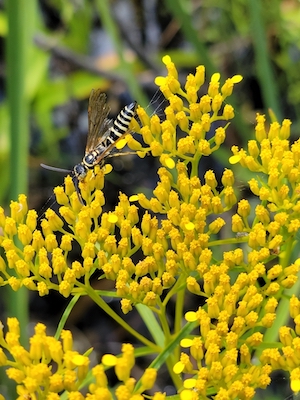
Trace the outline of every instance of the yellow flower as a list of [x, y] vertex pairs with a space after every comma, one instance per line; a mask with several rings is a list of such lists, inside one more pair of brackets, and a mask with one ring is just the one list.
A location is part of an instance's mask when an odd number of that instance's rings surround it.
[[[159, 369], [146, 368], [139, 383], [131, 376], [136, 352], [150, 351], [155, 367], [164, 360], [169, 342], [175, 343], [179, 334], [184, 353], [175, 344], [166, 364], [179, 387], [182, 380], [179, 397], [184, 400], [211, 397], [217, 399], [254, 398], [256, 388], [265, 388], [269, 385], [271, 371], [283, 369], [290, 373], [292, 390], [299, 391], [300, 323], [300, 303], [295, 291], [300, 264], [296, 251], [300, 221], [300, 140], [290, 143], [290, 121], [272, 122], [268, 128], [264, 116], [257, 115], [255, 132], [244, 148], [232, 147], [231, 169], [225, 168], [221, 175], [212, 170], [202, 171], [199, 164], [203, 157], [220, 156], [217, 152], [226, 139], [226, 131], [235, 111], [227, 100], [242, 76], [236, 75], [223, 82], [218, 72], [208, 79], [205, 92], [205, 68], [201, 65], [187, 77], [186, 83], [181, 86], [176, 68], [170, 57], [165, 55], [166, 76], [157, 77], [156, 82], [168, 101], [161, 121], [158, 115], [149, 116], [140, 106], [137, 110], [140, 124], [133, 118], [130, 128], [137, 131], [119, 142], [119, 147], [125, 143], [141, 157], [151, 154], [159, 162], [158, 181], [151, 195], [139, 193], [129, 198], [121, 192], [116, 207], [103, 212], [105, 197], [102, 191], [106, 174], [112, 170], [110, 166], [96, 166], [79, 185], [81, 202], [71, 177], [66, 177], [65, 186], [54, 189], [57, 201], [61, 206], [58, 211], [48, 210], [39, 228], [35, 210], [28, 211], [26, 196], [22, 195], [10, 205], [10, 216], [0, 207], [1, 245], [4, 254], [0, 261], [0, 285], [10, 285], [15, 291], [24, 286], [44, 296], [54, 289], [64, 296], [88, 295], [147, 347], [135, 350], [131, 344], [123, 345], [120, 356], [104, 355], [101, 364], [91, 369], [95, 380], [89, 385], [90, 398], [141, 400], [143, 391], [153, 388]], [[19, 396], [35, 396], [42, 386], [48, 399], [56, 399], [58, 394], [66, 389], [73, 400], [82, 398], [79, 390], [89, 371], [89, 357], [74, 351], [71, 332], [63, 331], [59, 341], [46, 335], [42, 326], [37, 327], [28, 351], [20, 345], [18, 324], [11, 319], [7, 334], [0, 336], [0, 365], [10, 365], [6, 375], [17, 382]], [[101, 296], [118, 297], [124, 314], [138, 306], [152, 334], [151, 317], [160, 326], [153, 343], [120, 318]], [[279, 330], [279, 343], [269, 344], [278, 306], [286, 297], [285, 289], [290, 289], [289, 311], [292, 321], [289, 327], [282, 326]], [[245, 170], [245, 176], [250, 176], [248, 185], [254, 199], [244, 198], [244, 192], [235, 189], [235, 163]], [[182, 326], [182, 312], [187, 292], [192, 293], [200, 307], [191, 307]], [[105, 369], [113, 366], [120, 383], [115, 391], [109, 389]], [[90, 278], [95, 277], [112, 281], [107, 291], [95, 290]], [[170, 326], [165, 314], [172, 300], [175, 306], [175, 324]], [[69, 262], [69, 253], [75, 246], [83, 259]], [[155, 400], [165, 399], [165, 395], [158, 392], [153, 396]], [[49, 366], [52, 361], [58, 365], [54, 374]], [[256, 353], [262, 356], [253, 358]]]

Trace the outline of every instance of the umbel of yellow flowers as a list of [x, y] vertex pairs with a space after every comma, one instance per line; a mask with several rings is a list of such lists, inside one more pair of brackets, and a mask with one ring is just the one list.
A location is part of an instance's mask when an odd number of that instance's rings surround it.
[[[247, 199], [238, 199], [234, 190], [234, 172], [225, 168], [219, 185], [213, 170], [205, 171], [203, 182], [199, 177], [199, 162], [202, 157], [209, 157], [218, 150], [225, 140], [227, 126], [234, 115], [233, 107], [225, 100], [242, 78], [237, 75], [220, 84], [220, 75], [215, 73], [206, 85], [204, 66], [197, 67], [195, 74], [189, 74], [183, 88], [179, 83], [177, 70], [168, 55], [162, 59], [168, 72], [166, 77], [157, 77], [156, 82], [168, 102], [163, 122], [155, 115], [149, 117], [141, 106], [137, 111], [141, 125], [133, 119], [131, 127], [135, 134], [126, 136], [127, 145], [141, 157], [150, 154], [159, 160], [159, 180], [150, 199], [141, 193], [128, 197], [121, 192], [118, 205], [108, 213], [101, 210], [106, 201], [103, 192], [105, 174], [110, 169], [95, 167], [80, 184], [81, 194], [86, 204], [82, 206], [70, 177], [66, 177], [65, 186], [54, 189], [59, 208], [58, 214], [49, 209], [42, 222], [41, 229], [37, 228], [37, 212], [28, 209], [24, 194], [10, 205], [10, 217], [0, 208], [1, 246], [4, 256], [0, 258], [0, 286], [9, 285], [15, 292], [22, 286], [46, 296], [53, 289], [63, 296], [77, 299], [86, 294], [144, 346], [135, 349], [131, 343], [123, 344], [119, 357], [106, 353], [98, 365], [90, 367], [89, 350], [82, 355], [74, 349], [71, 332], [59, 328], [54, 338], [47, 335], [45, 325], [38, 323], [27, 349], [20, 344], [20, 325], [14, 317], [10, 318], [0, 332], [0, 365], [17, 385], [18, 399], [37, 399], [58, 400], [63, 392], [68, 399], [140, 400], [146, 398], [161, 400], [168, 397], [155, 383], [161, 371], [168, 372], [181, 400], [214, 399], [253, 399], [257, 388], [266, 389], [271, 382], [270, 374], [277, 370], [286, 371], [290, 377], [292, 391], [297, 392], [300, 386], [300, 303], [297, 293], [300, 261], [295, 250], [299, 239], [296, 235], [300, 226], [300, 141], [290, 142], [290, 121], [273, 122], [267, 129], [264, 116], [258, 114], [255, 132], [246, 149], [232, 148], [231, 164], [238, 164], [252, 174], [249, 187], [257, 202], [251, 207]], [[100, 292], [92, 287], [90, 279], [95, 270], [100, 277], [114, 282], [115, 289], [110, 295], [120, 299], [120, 307], [125, 314], [136, 308], [149, 329], [150, 339], [137, 332], [107, 305]], [[138, 379], [131, 375], [138, 356], [149, 354], [151, 362]], [[82, 260], [69, 263], [68, 256], [76, 241], [80, 247]], [[113, 367], [120, 384], [111, 389], [105, 370]], [[168, 323], [166, 309], [170, 301], [175, 301], [175, 317], [171, 329]], [[193, 293], [196, 306], [184, 314], [186, 296]], [[137, 252], [142, 255], [136, 264], [132, 258]], [[199, 98], [200, 90], [208, 92]]]

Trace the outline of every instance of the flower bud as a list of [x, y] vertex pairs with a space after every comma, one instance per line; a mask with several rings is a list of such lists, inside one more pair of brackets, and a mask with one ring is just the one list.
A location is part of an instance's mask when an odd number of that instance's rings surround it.
[[197, 85], [198, 89], [202, 86], [205, 80], [205, 67], [202, 65], [201, 65], [196, 68], [195, 79], [195, 81]]
[[65, 205], [65, 206], [69, 204], [69, 199], [66, 194], [63, 187], [62, 186], [58, 186], [54, 188], [54, 195], [55, 193], [57, 203], [61, 205]]
[[143, 390], [147, 390], [151, 389], [154, 385], [157, 377], [157, 370], [153, 368], [147, 368], [144, 373], [141, 379]]
[[[154, 135], [156, 137], [160, 135], [161, 133], [161, 125], [159, 117], [156, 114], [152, 116], [150, 120], [150, 130], [153, 136]], [[168, 108], [170, 108], [169, 106]]]
[[23, 224], [20, 224], [18, 227], [18, 237], [23, 245], [24, 246], [30, 244], [32, 240], [32, 234], [30, 230], [27, 225]]
[[7, 217], [5, 221], [4, 230], [4, 231], [7, 235], [12, 236], [16, 235], [17, 233], [16, 221], [12, 218], [11, 217]]

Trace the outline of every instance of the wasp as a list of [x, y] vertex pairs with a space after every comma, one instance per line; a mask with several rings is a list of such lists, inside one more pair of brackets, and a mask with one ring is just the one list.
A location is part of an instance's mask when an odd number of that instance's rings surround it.
[[106, 95], [98, 89], [92, 91], [89, 98], [88, 113], [88, 133], [85, 154], [81, 162], [74, 166], [73, 170], [66, 170], [42, 164], [40, 165], [44, 168], [52, 170], [71, 173], [79, 199], [83, 202], [79, 192], [78, 183], [86, 177], [88, 171], [98, 165], [102, 166], [104, 162], [116, 145], [117, 141], [123, 137], [129, 129], [129, 125], [136, 112], [137, 102], [133, 102], [123, 108], [114, 121], [108, 119], [110, 108], [107, 103]]

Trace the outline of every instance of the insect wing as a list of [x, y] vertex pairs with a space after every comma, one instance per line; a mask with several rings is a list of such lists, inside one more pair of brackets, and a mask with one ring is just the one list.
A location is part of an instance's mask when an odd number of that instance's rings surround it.
[[92, 90], [89, 100], [88, 113], [88, 132], [87, 143], [85, 153], [86, 154], [94, 150], [101, 141], [103, 141], [103, 135], [106, 135], [112, 122], [107, 118], [110, 111], [110, 107], [106, 104], [106, 95], [99, 89], [96, 90]]
[[[104, 158], [108, 156], [112, 150], [116, 148], [116, 143], [121, 137], [119, 139], [114, 142], [109, 144], [109, 145], [104, 146], [101, 144], [105, 141], [104, 140], [100, 142], [97, 148], [95, 149], [102, 149], [99, 159], [99, 162]], [[123, 136], [124, 136], [126, 132], [122, 135]], [[108, 136], [107, 134], [106, 136]]]

